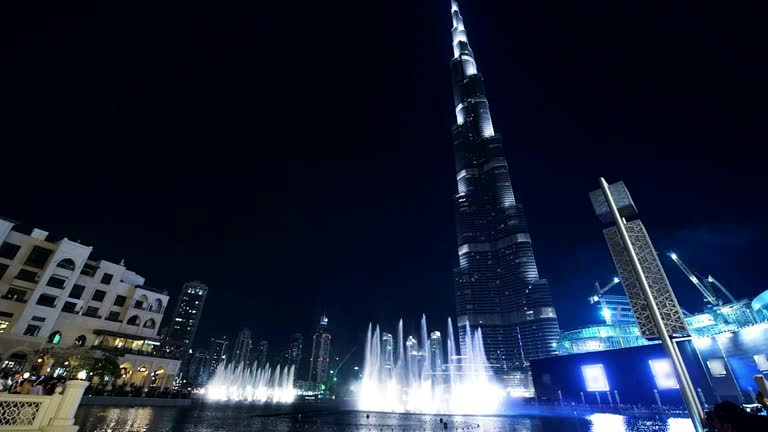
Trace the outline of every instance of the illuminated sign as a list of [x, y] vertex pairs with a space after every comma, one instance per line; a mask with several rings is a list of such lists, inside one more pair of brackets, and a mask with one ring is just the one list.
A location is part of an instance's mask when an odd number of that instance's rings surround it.
[[721, 377], [727, 375], [725, 363], [724, 359], [717, 359], [713, 359], [707, 360], [707, 365], [709, 369], [710, 373], [714, 377]]
[[588, 391], [608, 391], [610, 390], [606, 374], [602, 364], [597, 364], [595, 365], [585, 365], [581, 367], [586, 389]]
[[661, 359], [656, 359], [648, 360], [657, 386], [658, 390], [671, 389], [678, 389], [679, 387], [671, 361], [668, 359], [665, 358]]

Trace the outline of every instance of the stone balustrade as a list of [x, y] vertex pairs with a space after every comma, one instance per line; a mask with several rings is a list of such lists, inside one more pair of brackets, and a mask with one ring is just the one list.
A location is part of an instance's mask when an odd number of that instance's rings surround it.
[[86, 381], [69, 380], [51, 396], [0, 393], [0, 432], [33, 431], [58, 432], [76, 432], [78, 427], [74, 425], [74, 416], [82, 398], [83, 393], [88, 385]]

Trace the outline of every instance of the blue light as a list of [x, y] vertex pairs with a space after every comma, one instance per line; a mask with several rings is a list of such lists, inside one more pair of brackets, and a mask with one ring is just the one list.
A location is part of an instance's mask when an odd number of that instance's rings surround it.
[[674, 370], [674, 369], [670, 360], [665, 358], [660, 359], [655, 359], [649, 360], [650, 367], [656, 383], [656, 385], [659, 390], [672, 389], [678, 389], [679, 387]]
[[609, 309], [607, 308], [603, 308], [601, 312], [602, 315], [606, 321], [609, 321], [611, 317], [611, 313]]
[[609, 391], [610, 389], [605, 372], [603, 364], [596, 364], [594, 365], [585, 365], [581, 367], [586, 389], [588, 391]]

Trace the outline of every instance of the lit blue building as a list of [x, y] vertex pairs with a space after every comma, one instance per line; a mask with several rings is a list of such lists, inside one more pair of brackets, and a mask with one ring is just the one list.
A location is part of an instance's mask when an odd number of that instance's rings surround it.
[[[673, 373], [660, 343], [648, 341], [641, 336], [638, 325], [624, 321], [612, 324], [590, 326], [562, 333], [558, 343], [559, 356], [531, 362], [533, 380], [537, 396], [579, 403], [583, 392], [586, 403], [597, 404], [597, 396], [589, 393], [602, 393], [601, 403], [608, 403], [608, 391], [614, 401], [617, 393], [622, 403], [650, 405], [656, 404], [654, 389], [658, 392], [661, 404], [682, 406], [682, 401], [674, 379]], [[757, 390], [753, 379], [754, 375], [762, 374], [768, 377], [768, 327], [768, 295], [768, 290], [753, 299], [747, 299], [707, 308], [705, 312], [688, 316], [685, 320], [692, 337], [679, 343], [688, 370], [703, 402], [710, 405], [720, 400], [752, 403]]]

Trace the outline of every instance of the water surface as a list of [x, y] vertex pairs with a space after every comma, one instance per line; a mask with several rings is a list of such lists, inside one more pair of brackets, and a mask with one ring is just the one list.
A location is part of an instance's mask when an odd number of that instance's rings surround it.
[[[250, 404], [196, 404], [189, 407], [115, 407], [81, 406], [76, 414], [76, 424], [80, 426], [80, 432], [246, 432], [266, 431], [285, 432], [446, 432], [552, 432], [556, 431], [583, 432], [693, 432], [693, 427], [689, 419], [654, 416], [625, 416], [613, 414], [593, 414], [585, 416], [548, 416], [544, 415], [496, 416], [451, 416], [373, 413], [333, 410], [323, 408], [301, 407], [301, 415], [294, 409], [284, 408], [272, 408]], [[440, 422], [441, 418], [448, 423], [447, 430]]]

